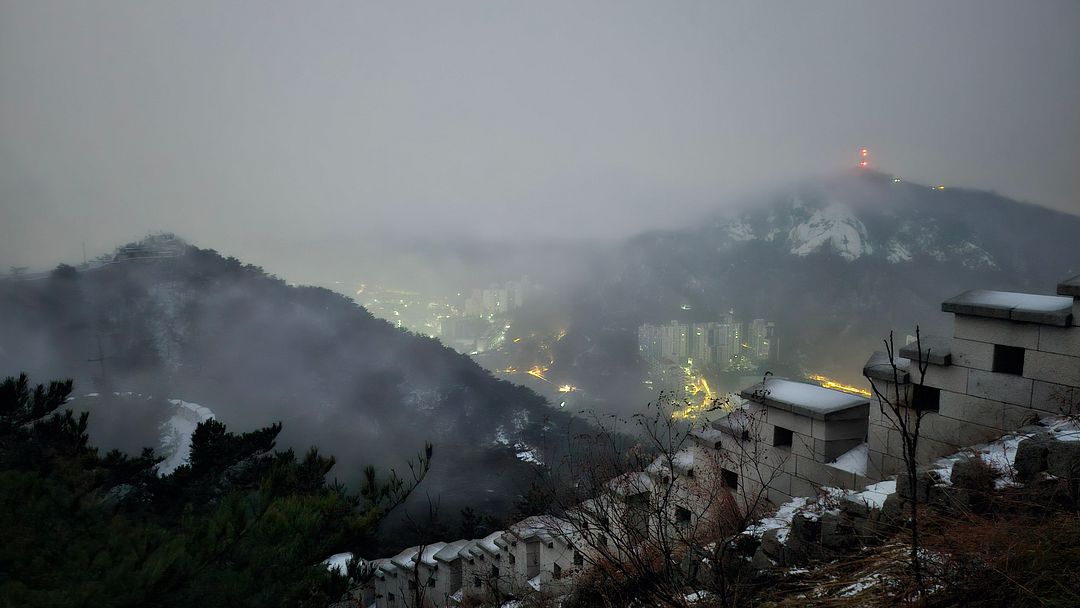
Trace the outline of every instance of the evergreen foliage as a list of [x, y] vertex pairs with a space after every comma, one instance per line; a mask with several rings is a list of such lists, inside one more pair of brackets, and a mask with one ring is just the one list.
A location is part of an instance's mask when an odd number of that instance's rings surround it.
[[[325, 479], [335, 462], [313, 448], [299, 459], [292, 451], [273, 451], [280, 424], [236, 435], [214, 419], [199, 425], [193, 436], [190, 463], [161, 478], [153, 470], [159, 460], [149, 448], [135, 458], [114, 450], [102, 456], [87, 442], [87, 416], [63, 408], [73, 387], [70, 380], [32, 387], [26, 375], [0, 383], [0, 570], [0, 606], [324, 606], [341, 597], [350, 583], [346, 576], [327, 569], [322, 560], [371, 537], [378, 522], [416, 486], [391, 475], [382, 480], [369, 468], [362, 491], [355, 494]], [[432, 454], [429, 445], [418, 462], [414, 479], [422, 479]]]

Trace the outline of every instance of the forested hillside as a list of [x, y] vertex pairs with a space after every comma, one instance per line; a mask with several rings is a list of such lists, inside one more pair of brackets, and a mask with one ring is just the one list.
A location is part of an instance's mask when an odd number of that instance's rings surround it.
[[[344, 297], [323, 289], [291, 286], [256, 267], [165, 237], [157, 237], [120, 249], [114, 258], [82, 269], [62, 265], [44, 277], [0, 280], [0, 373], [12, 375], [25, 371], [36, 377], [74, 377], [81, 407], [101, 413], [94, 437], [111, 438], [130, 451], [131, 436], [156, 437], [163, 414], [128, 409], [122, 417], [114, 404], [137, 394], [148, 408], [160, 407], [165, 399], [180, 399], [209, 408], [219, 420], [234, 428], [255, 428], [283, 422], [279, 443], [302, 451], [315, 444], [338, 457], [333, 476], [351, 485], [360, 481], [364, 464], [399, 468], [429, 440], [439, 454], [425, 490], [440, 499], [442, 515], [452, 521], [463, 507], [472, 506], [482, 513], [504, 515], [539, 472], [528, 460], [556, 458], [563, 452], [569, 416], [552, 408], [534, 392], [496, 379], [467, 358], [433, 340], [398, 330]], [[518, 458], [521, 451], [530, 450], [533, 458]]]

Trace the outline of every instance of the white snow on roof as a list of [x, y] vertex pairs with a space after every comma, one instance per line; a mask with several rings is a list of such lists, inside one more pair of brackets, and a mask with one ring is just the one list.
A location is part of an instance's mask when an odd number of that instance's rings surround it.
[[410, 568], [414, 561], [415, 556], [419, 551], [419, 546], [413, 546], [405, 549], [390, 559], [390, 563], [401, 568]]
[[622, 495], [632, 495], [650, 491], [654, 488], [653, 480], [647, 472], [643, 471], [625, 473], [612, 479], [607, 482], [607, 486], [613, 491]]
[[423, 551], [420, 555], [421, 564], [422, 563], [428, 566], [435, 566], [436, 564], [434, 556], [448, 544], [444, 542], [436, 542], [424, 546]]
[[495, 543], [496, 540], [501, 538], [504, 533], [503, 531], [495, 531], [477, 542], [477, 545], [489, 553], [496, 553], [499, 551], [499, 547]]
[[435, 559], [445, 561], [450, 561], [458, 557], [461, 551], [467, 547], [471, 541], [464, 539], [447, 543], [434, 556]]
[[210, 409], [197, 404], [185, 402], [179, 399], [172, 399], [168, 401], [177, 407], [172, 417], [161, 425], [161, 454], [167, 457], [155, 467], [159, 475], [164, 476], [170, 474], [189, 460], [191, 448], [191, 437], [198, 424], [214, 418], [214, 414]]
[[856, 474], [865, 476], [867, 468], [868, 454], [868, 445], [864, 442], [838, 457], [835, 461], [828, 464], [832, 467]]
[[694, 448], [687, 448], [677, 452], [672, 458], [672, 462], [675, 468], [680, 469], [690, 469], [695, 465], [696, 449]]
[[972, 290], [966, 294], [965, 303], [1035, 312], [1052, 312], [1071, 307], [1073, 299], [1068, 297], [1010, 292], [986, 290]]
[[534, 590], [539, 591], [540, 589], [540, 574], [537, 575], [528, 581], [528, 583]]
[[767, 399], [801, 406], [807, 409], [823, 412], [829, 412], [867, 403], [867, 399], [859, 396], [819, 386], [815, 384], [803, 383], [780, 378], [770, 378], [764, 382], [763, 386], [759, 385], [763, 390], [763, 396]]

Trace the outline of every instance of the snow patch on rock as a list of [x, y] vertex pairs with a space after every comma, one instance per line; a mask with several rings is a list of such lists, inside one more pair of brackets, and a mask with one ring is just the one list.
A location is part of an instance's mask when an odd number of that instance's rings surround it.
[[735, 219], [728, 223], [726, 227], [727, 234], [732, 240], [739, 241], [744, 241], [753, 240], [755, 237], [752, 227], [742, 219]]
[[968, 241], [963, 241], [954, 248], [955, 253], [964, 257], [962, 262], [965, 267], [973, 269], [993, 269], [998, 267], [992, 256], [982, 248]]
[[200, 405], [183, 401], [179, 399], [172, 399], [168, 401], [177, 407], [172, 417], [161, 425], [161, 444], [160, 455], [165, 456], [165, 460], [159, 463], [156, 468], [159, 475], [163, 476], [168, 475], [181, 466], [187, 463], [190, 456], [192, 435], [198, 424], [214, 418], [214, 414], [210, 409]]
[[849, 262], [873, 251], [865, 226], [846, 205], [836, 203], [832, 203], [822, 209], [816, 210], [808, 220], [795, 226], [789, 233], [790, 252], [795, 255], [806, 256], [824, 247], [831, 249]]
[[332, 555], [323, 562], [329, 570], [335, 570], [344, 575], [346, 572], [348, 562], [353, 557], [353, 553], [346, 552]]
[[912, 255], [907, 246], [895, 239], [889, 241], [886, 247], [887, 259], [890, 263], [896, 264], [912, 260]]
[[524, 442], [512, 442], [506, 432], [504, 426], [500, 426], [496, 429], [495, 438], [495, 444], [505, 446], [514, 450], [516, 457], [524, 462], [532, 464], [540, 465], [544, 464], [536, 451]]
[[773, 529], [778, 529], [778, 541], [784, 542], [790, 529], [793, 517], [808, 504], [809, 499], [805, 497], [797, 497], [782, 504], [775, 515], [763, 519], [745, 530], [744, 534], [760, 537], [766, 532]]

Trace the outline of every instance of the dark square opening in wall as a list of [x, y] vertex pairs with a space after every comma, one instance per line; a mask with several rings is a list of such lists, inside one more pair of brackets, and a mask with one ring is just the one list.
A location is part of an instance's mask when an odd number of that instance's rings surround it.
[[1007, 346], [1001, 345], [994, 345], [993, 360], [993, 372], [1017, 375], [1023, 375], [1024, 363], [1025, 349], [1020, 347]]
[[733, 471], [721, 468], [721, 478], [724, 486], [733, 489], [738, 489], [738, 474]]
[[940, 389], [936, 388], [919, 385], [913, 386], [912, 400], [914, 408], [919, 412], [938, 412], [940, 408]]
[[780, 447], [791, 447], [793, 440], [793, 431], [777, 426], [774, 427], [773, 440], [773, 446]]

